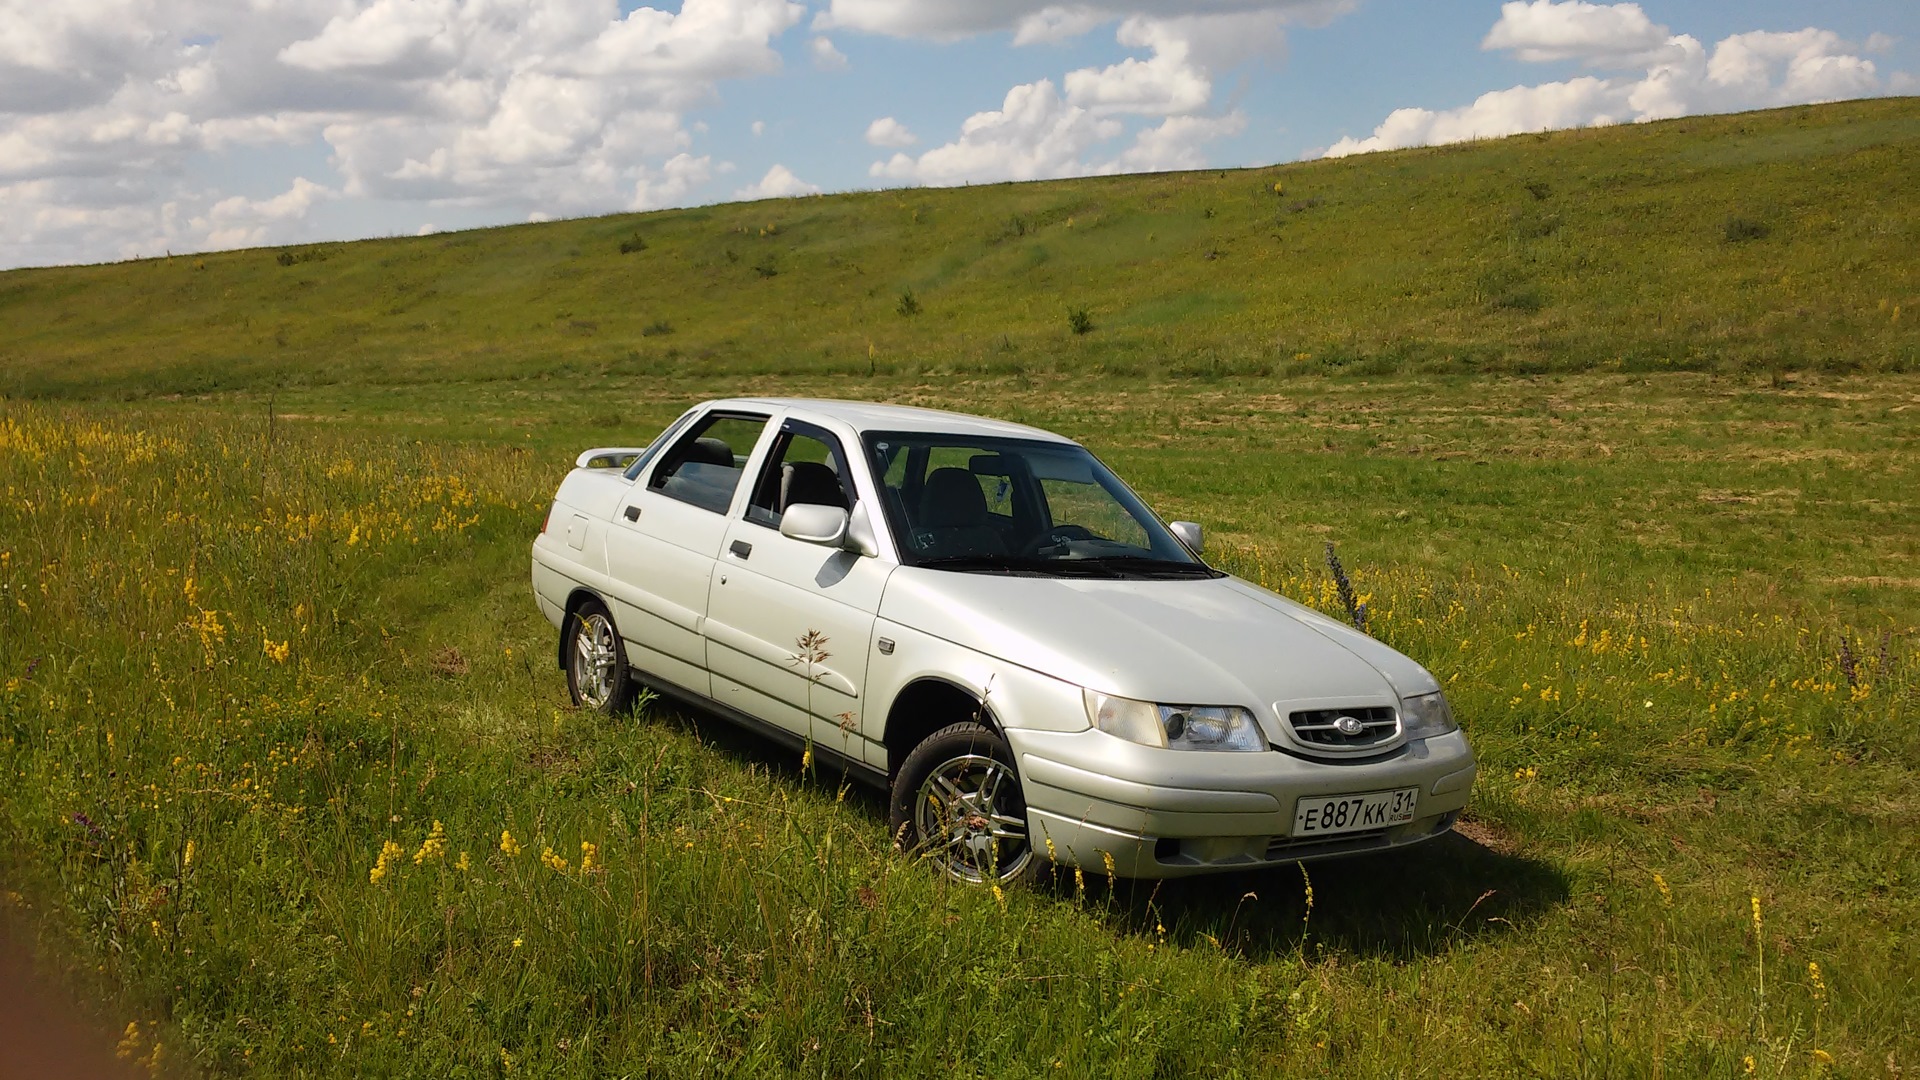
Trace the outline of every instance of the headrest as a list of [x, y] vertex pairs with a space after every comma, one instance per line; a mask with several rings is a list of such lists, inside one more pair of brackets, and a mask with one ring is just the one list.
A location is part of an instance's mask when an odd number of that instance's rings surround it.
[[951, 467], [935, 469], [928, 477], [922, 494], [918, 526], [924, 528], [964, 528], [985, 524], [988, 517], [987, 503], [979, 482], [967, 469]]
[[780, 507], [782, 511], [795, 504], [814, 504], [848, 509], [848, 503], [838, 475], [827, 465], [819, 462], [788, 462], [782, 466]]
[[695, 463], [724, 466], [730, 468], [735, 466], [733, 451], [726, 441], [710, 436], [696, 438], [683, 456], [682, 463]]

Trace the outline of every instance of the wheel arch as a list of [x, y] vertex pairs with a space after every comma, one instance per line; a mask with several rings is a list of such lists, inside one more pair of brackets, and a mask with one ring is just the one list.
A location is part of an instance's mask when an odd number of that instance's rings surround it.
[[585, 587], [575, 587], [568, 596], [563, 607], [563, 615], [556, 645], [556, 661], [558, 669], [565, 670], [567, 666], [567, 654], [568, 634], [573, 618], [584, 605], [590, 601], [598, 604], [608, 612], [608, 620], [612, 620], [611, 609], [601, 597], [592, 590]]
[[955, 723], [970, 721], [979, 722], [1004, 738], [1002, 727], [982, 694], [949, 678], [929, 675], [916, 678], [901, 688], [889, 706], [881, 740], [887, 749], [889, 778], [897, 773], [900, 765], [918, 744], [938, 731]]

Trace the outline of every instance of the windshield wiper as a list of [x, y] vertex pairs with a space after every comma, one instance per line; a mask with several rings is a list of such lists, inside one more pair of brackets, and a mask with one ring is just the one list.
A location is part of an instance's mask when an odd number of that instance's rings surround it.
[[1094, 564], [1116, 571], [1127, 571], [1154, 576], [1211, 578], [1223, 575], [1202, 563], [1178, 561], [1149, 556], [1120, 555], [1090, 557], [1074, 561], [1083, 564]]
[[1112, 578], [1119, 576], [1114, 568], [1101, 565], [1099, 560], [1079, 559], [1055, 559], [1027, 556], [954, 555], [929, 558], [914, 564], [921, 567], [952, 571]]

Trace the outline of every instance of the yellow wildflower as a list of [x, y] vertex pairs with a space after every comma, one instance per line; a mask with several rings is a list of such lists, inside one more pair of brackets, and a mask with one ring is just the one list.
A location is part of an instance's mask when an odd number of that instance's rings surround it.
[[517, 936], [511, 943], [513, 948], [518, 949], [523, 946], [523, 940]]
[[445, 832], [441, 822], [436, 819], [427, 837], [412, 858], [416, 866], [431, 861], [437, 861], [443, 857], [447, 847]]
[[455, 864], [456, 869], [464, 872], [470, 869], [470, 860], [469, 853], [464, 849], [460, 854]]
[[1750, 1075], [1754, 1074], [1757, 1070], [1757, 1063], [1755, 1059], [1752, 1055], [1746, 1055], [1743, 1059], [1743, 1069], [1745, 1074]]
[[186, 843], [183, 856], [183, 868], [191, 867], [195, 858], [196, 850], [195, 840], [189, 839]]
[[275, 643], [263, 633], [263, 654], [276, 663], [285, 663], [290, 653], [290, 642]]
[[597, 868], [597, 846], [590, 842], [583, 840], [580, 845], [581, 851], [580, 870], [583, 875], [591, 872]]
[[509, 831], [503, 830], [499, 846], [501, 851], [510, 857], [517, 856], [521, 850], [521, 846], [511, 835]]
[[1816, 961], [1808, 961], [1808, 973], [1811, 985], [1813, 998], [1817, 1001], [1825, 1001], [1827, 991], [1820, 967]]
[[541, 862], [557, 872], [564, 872], [567, 866], [566, 860], [556, 855], [550, 847], [544, 847], [541, 857]]
[[1752, 895], [1751, 900], [1751, 915], [1754, 931], [1757, 937], [1762, 931], [1762, 918], [1761, 901], [1757, 895]]
[[386, 840], [377, 858], [376, 863], [370, 872], [369, 879], [372, 884], [379, 884], [388, 873], [392, 864], [404, 855], [404, 851], [398, 844], [391, 840]]
[[1654, 883], [1661, 897], [1663, 905], [1667, 907], [1672, 907], [1672, 895], [1669, 887], [1663, 876], [1656, 871], [1653, 875]]
[[1822, 1065], [1831, 1065], [1834, 1059], [1830, 1053], [1822, 1049], [1815, 1048], [1810, 1051], [1811, 1056]]

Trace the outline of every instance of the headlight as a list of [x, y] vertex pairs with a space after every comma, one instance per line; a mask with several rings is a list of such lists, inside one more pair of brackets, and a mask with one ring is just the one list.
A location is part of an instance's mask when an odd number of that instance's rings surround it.
[[1239, 706], [1196, 706], [1156, 704], [1102, 694], [1087, 689], [1083, 695], [1089, 720], [1098, 730], [1148, 746], [1187, 750], [1262, 751], [1268, 747], [1251, 712]]
[[1456, 730], [1458, 726], [1442, 693], [1437, 692], [1430, 694], [1402, 699], [1403, 730], [1408, 739], [1418, 739], [1447, 734]]

